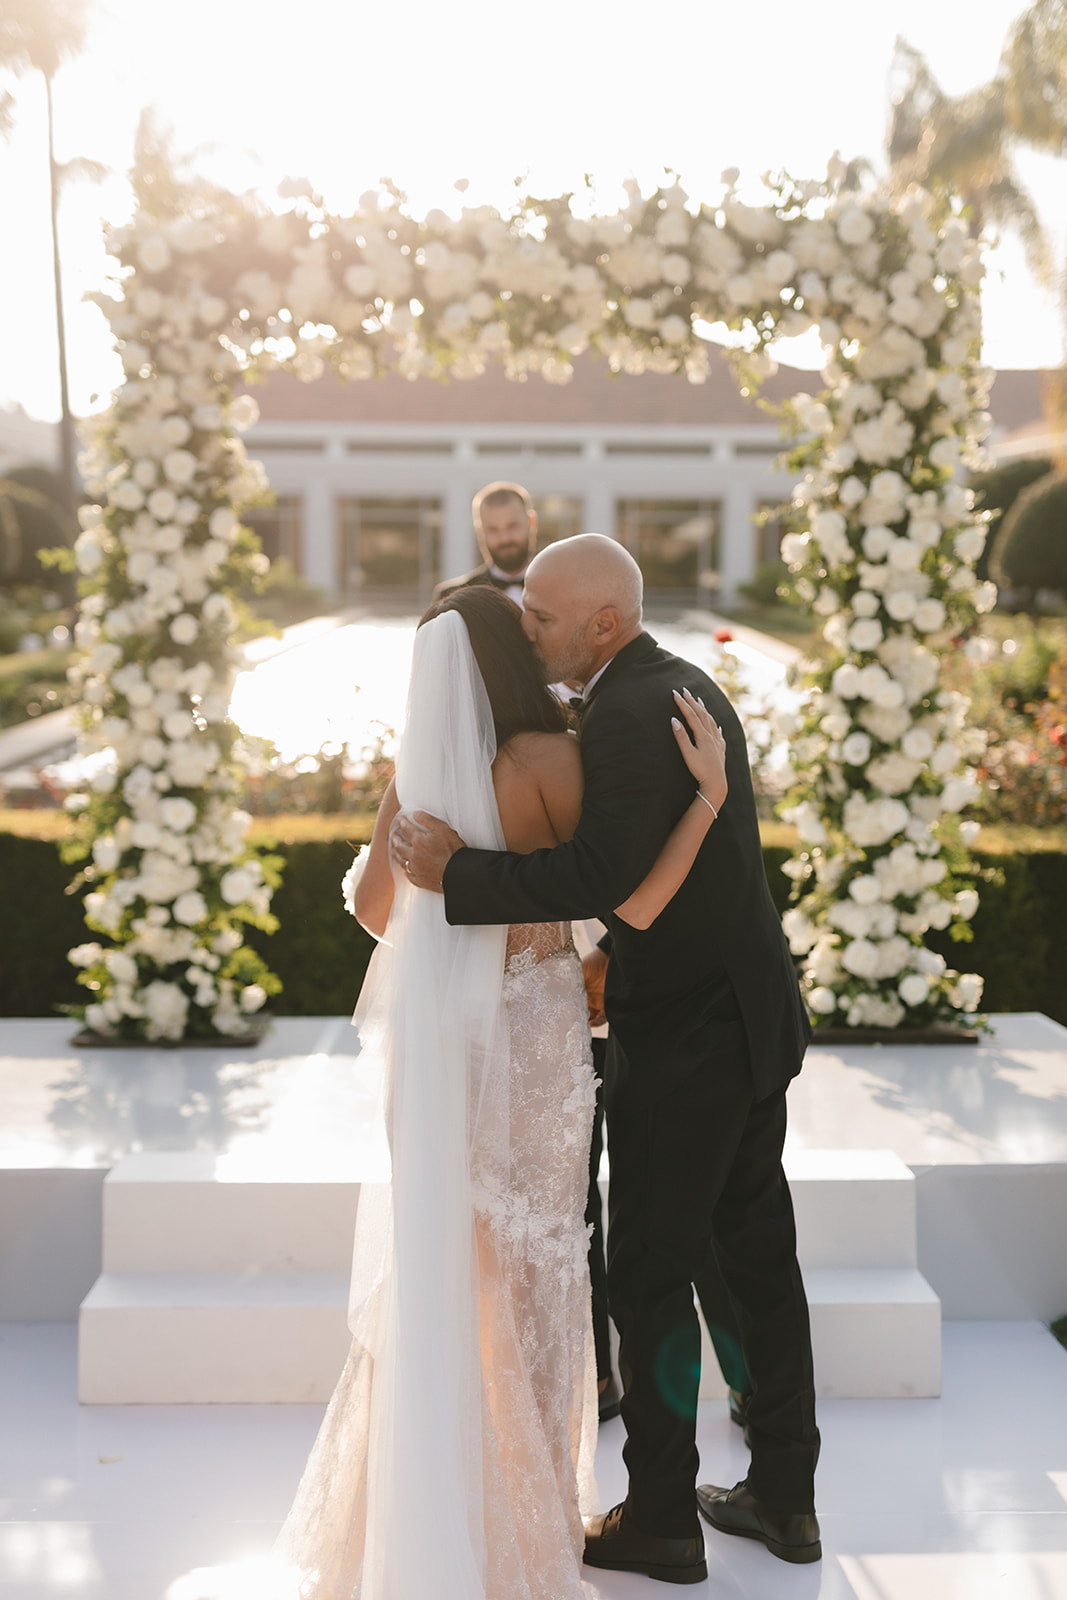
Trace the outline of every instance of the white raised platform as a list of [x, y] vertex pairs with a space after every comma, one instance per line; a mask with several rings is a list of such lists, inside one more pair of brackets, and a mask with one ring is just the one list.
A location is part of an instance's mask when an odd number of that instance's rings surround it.
[[[86, 1051], [70, 1048], [71, 1025], [63, 1020], [0, 1020], [0, 1320], [72, 1320], [101, 1270], [101, 1184], [107, 1171], [133, 1152], [200, 1151], [227, 1180], [280, 1172], [348, 1182], [383, 1174], [381, 1149], [370, 1136], [371, 1087], [362, 1073], [355, 1034], [345, 1018], [281, 1018], [257, 1049]], [[944, 1316], [1050, 1319], [1067, 1311], [1067, 1253], [1062, 1246], [1062, 1219], [1067, 1213], [1067, 1030], [1034, 1013], [995, 1017], [993, 1035], [976, 1046], [844, 1046], [809, 1050], [804, 1070], [790, 1089], [789, 1162], [812, 1150], [891, 1150], [914, 1174], [919, 1269], [941, 1299]]]
[[[103, 1272], [80, 1307], [79, 1394], [85, 1403], [293, 1402], [328, 1399], [346, 1355], [348, 1270], [359, 1184], [278, 1174], [276, 1182], [234, 1173], [233, 1165], [202, 1152], [135, 1154], [118, 1163], [103, 1184]], [[817, 1385], [820, 1395], [895, 1397], [937, 1395], [940, 1385], [940, 1305], [916, 1266], [914, 1177], [892, 1152], [835, 1152], [794, 1156], [790, 1176], [798, 1220], [798, 1250], [810, 1299]], [[723, 1393], [713, 1357], [704, 1361], [703, 1399]]]

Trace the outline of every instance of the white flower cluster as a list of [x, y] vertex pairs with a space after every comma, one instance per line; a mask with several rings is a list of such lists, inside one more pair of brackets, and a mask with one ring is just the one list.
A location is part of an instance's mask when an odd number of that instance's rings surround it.
[[963, 849], [953, 816], [974, 794], [959, 703], [938, 690], [938, 652], [995, 598], [972, 572], [985, 536], [955, 470], [973, 457], [984, 431], [983, 374], [977, 365], [979, 253], [964, 224], [917, 191], [902, 200], [842, 191], [843, 169], [816, 183], [777, 182], [765, 207], [742, 202], [731, 170], [716, 201], [696, 206], [676, 181], [646, 196], [634, 185], [615, 214], [581, 215], [578, 200], [519, 201], [510, 216], [484, 206], [414, 219], [393, 187], [364, 197], [355, 216], [331, 218], [309, 203], [266, 217], [239, 198], [190, 184], [175, 215], [140, 214], [109, 237], [127, 272], [121, 302], [106, 301], [128, 378], [87, 471], [100, 510], [90, 509], [76, 555], [90, 588], [78, 626], [89, 741], [115, 754], [95, 777], [93, 923], [123, 941], [139, 964], [137, 984], [91, 966], [110, 1003], [172, 1035], [184, 1022], [171, 975], [140, 983], [142, 961], [189, 962], [180, 990], [196, 1006], [213, 996], [218, 1027], [241, 1009], [212, 973], [216, 924], [227, 908], [259, 916], [270, 897], [227, 817], [223, 719], [229, 686], [225, 641], [233, 620], [221, 580], [234, 558], [235, 510], [260, 488], [235, 435], [255, 416], [251, 401], [229, 398], [235, 374], [283, 362], [296, 376], [363, 378], [379, 371], [470, 378], [500, 360], [511, 377], [567, 381], [575, 355], [590, 348], [622, 372], [680, 372], [699, 383], [709, 364], [696, 324], [721, 321], [748, 333], [747, 371], [758, 379], [767, 342], [816, 327], [829, 351], [825, 394], [793, 405], [804, 473], [783, 555], [824, 628], [831, 657], [792, 743], [790, 815], [803, 843], [788, 870], [806, 897], [788, 923], [813, 1011], [855, 1024], [931, 1018], [976, 1004], [975, 981], [952, 977], [923, 946], [923, 933], [974, 913], [948, 856]]
[[245, 841], [250, 819], [239, 807], [228, 707], [236, 667], [230, 642], [235, 618], [228, 588], [256, 558], [240, 546], [237, 510], [265, 488], [259, 467], [246, 459], [235, 429], [255, 421], [255, 407], [245, 397], [230, 402], [227, 388], [238, 362], [213, 331], [229, 312], [226, 303], [205, 298], [198, 269], [181, 270], [186, 257], [209, 242], [180, 216], [163, 228], [142, 214], [124, 233], [125, 300], [102, 299], [119, 341], [127, 378], [110, 412], [95, 422], [80, 463], [87, 492], [97, 503], [82, 507], [75, 554], [83, 588], [75, 639], [81, 653], [69, 673], [82, 702], [81, 749], [95, 756], [88, 791], [67, 800], [89, 858], [86, 918], [112, 945], [80, 945], [70, 956], [95, 998], [86, 1009], [87, 1026], [101, 1033], [174, 1041], [188, 1031], [238, 1034], [276, 985], [258, 955], [243, 945], [242, 923], [269, 925], [270, 890], [260, 860]]
[[975, 975], [960, 977], [922, 943], [926, 932], [967, 921], [978, 907], [975, 890], [960, 887], [970, 830], [956, 815], [977, 796], [961, 697], [939, 690], [939, 656], [996, 602], [993, 587], [974, 578], [986, 531], [956, 473], [961, 461], [974, 462], [989, 421], [982, 408], [988, 376], [977, 366], [979, 251], [959, 218], [936, 219], [928, 197], [914, 193], [893, 207], [876, 196], [837, 212], [835, 240], [818, 281], [809, 273], [800, 290], [832, 352], [822, 397], [799, 396], [792, 406], [803, 476], [794, 493], [794, 528], [781, 547], [801, 594], [821, 619], [829, 658], [808, 676], [812, 692], [792, 749], [794, 786], [783, 815], [797, 826], [801, 847], [788, 869], [804, 898], [785, 920], [792, 950], [803, 959], [808, 1002], [814, 1013], [852, 1027], [936, 1021], [978, 1006], [982, 981]]

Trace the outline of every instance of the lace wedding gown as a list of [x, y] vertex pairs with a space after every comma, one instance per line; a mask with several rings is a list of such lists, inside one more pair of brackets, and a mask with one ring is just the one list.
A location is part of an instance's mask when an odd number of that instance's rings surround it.
[[[362, 1053], [381, 1062], [381, 1098], [392, 1158], [392, 1184], [362, 1187], [357, 1217], [350, 1320], [354, 1342], [274, 1553], [287, 1575], [279, 1593], [326, 1600], [580, 1600], [583, 1514], [595, 1510], [596, 1387], [584, 1217], [595, 1088], [581, 968], [566, 924], [450, 929], [441, 896], [414, 891], [401, 878], [384, 939], [375, 952], [357, 1011]], [[396, 785], [404, 808], [444, 816], [469, 843], [504, 846], [490, 775], [495, 746], [487, 699], [461, 618], [447, 612], [419, 629]]]
[[[583, 1594], [580, 1577], [583, 1536], [581, 1513], [595, 1508], [592, 1457], [595, 1444], [596, 1391], [587, 1263], [588, 1233], [584, 1222], [589, 1142], [595, 1091], [581, 969], [565, 923], [511, 928], [503, 990], [510, 1040], [510, 1118], [513, 1141], [508, 1185], [499, 1185], [494, 1151], [471, 1150], [480, 1319], [481, 1442], [484, 1506], [484, 1594], [487, 1600], [568, 1600]], [[371, 1600], [361, 1581], [375, 1463], [367, 1457], [374, 1392], [374, 1361], [357, 1339], [335, 1390], [276, 1552], [301, 1574], [300, 1600]], [[432, 1498], [448, 1463], [424, 1461], [423, 1494]], [[433, 1326], [424, 1329], [427, 1368], [435, 1370]], [[411, 1505], [409, 1538], [420, 1540], [420, 1504]], [[452, 1599], [445, 1573], [440, 1571], [434, 1594]]]

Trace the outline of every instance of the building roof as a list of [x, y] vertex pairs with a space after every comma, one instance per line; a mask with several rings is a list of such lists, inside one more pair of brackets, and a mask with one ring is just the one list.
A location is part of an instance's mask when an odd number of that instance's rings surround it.
[[[535, 375], [524, 382], [510, 381], [498, 365], [475, 379], [440, 382], [427, 379], [407, 380], [395, 374], [346, 384], [329, 374], [310, 384], [279, 372], [254, 390], [263, 422], [307, 422], [496, 424], [670, 425], [743, 426], [770, 422], [756, 399], [742, 398], [728, 360], [712, 345], [709, 378], [704, 385], [692, 385], [679, 375], [614, 375], [602, 360], [587, 356], [576, 359], [573, 379], [567, 385], [552, 385]], [[990, 404], [997, 433], [1012, 433], [1042, 417], [1042, 387], [1047, 374], [1032, 370], [1007, 370], [996, 373]], [[758, 399], [777, 405], [799, 390], [816, 393], [822, 385], [819, 374], [782, 366], [763, 385]]]
[[[708, 382], [695, 386], [676, 374], [613, 375], [604, 361], [587, 356], [576, 359], [573, 379], [565, 385], [553, 385], [534, 374], [524, 382], [508, 380], [501, 366], [493, 366], [482, 377], [446, 382], [424, 379], [408, 380], [396, 375], [345, 384], [330, 374], [309, 385], [281, 373], [254, 390], [263, 422], [308, 422], [467, 423], [657, 425], [749, 425], [767, 422], [766, 414], [751, 400], [742, 399], [729, 363], [713, 349]], [[803, 388], [812, 392], [820, 387], [818, 374], [783, 368], [763, 385], [762, 398], [774, 404]]]

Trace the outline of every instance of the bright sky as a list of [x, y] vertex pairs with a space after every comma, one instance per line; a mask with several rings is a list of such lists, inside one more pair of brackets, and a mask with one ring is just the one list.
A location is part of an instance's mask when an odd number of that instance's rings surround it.
[[[764, 0], [756, 7], [705, 0], [663, 0], [642, 10], [600, 0], [540, 0], [536, 6], [505, 6], [498, 0], [408, 0], [400, 7], [347, 0], [101, 0], [86, 52], [56, 79], [57, 148], [61, 160], [80, 154], [105, 163], [115, 175], [102, 185], [74, 184], [61, 212], [73, 403], [84, 411], [117, 380], [118, 370], [102, 315], [80, 298], [107, 275], [99, 222], [129, 214], [128, 171], [138, 111], [150, 103], [172, 127], [178, 152], [201, 150], [200, 167], [235, 189], [272, 193], [284, 176], [307, 176], [334, 209], [344, 209], [386, 174], [407, 191], [415, 210], [460, 204], [454, 180], [470, 180], [465, 200], [507, 204], [518, 175], [532, 193], [557, 194], [594, 174], [607, 208], [630, 173], [650, 186], [669, 165], [693, 196], [716, 186], [722, 168], [735, 165], [754, 180], [767, 168], [785, 167], [798, 176], [821, 175], [834, 148], [881, 163], [889, 100], [888, 69], [896, 33], [923, 51], [945, 89], [955, 94], [991, 77], [1020, 0], [990, 0], [962, 9], [958, 0], [902, 0], [883, 8], [845, 0]], [[18, 82], [17, 131], [0, 150], [0, 179], [8, 238], [0, 257], [0, 301], [6, 312], [0, 371], [0, 405], [16, 402], [43, 419], [58, 415], [48, 229], [43, 89], [38, 78]], [[986, 360], [998, 367], [1051, 365], [1061, 360], [1063, 339], [1055, 301], [1034, 283], [1013, 240], [994, 251], [985, 299]], [[1063, 257], [1067, 246], [1067, 163], [1025, 154], [1018, 163]]]

